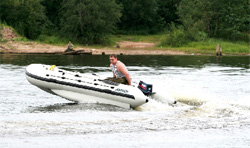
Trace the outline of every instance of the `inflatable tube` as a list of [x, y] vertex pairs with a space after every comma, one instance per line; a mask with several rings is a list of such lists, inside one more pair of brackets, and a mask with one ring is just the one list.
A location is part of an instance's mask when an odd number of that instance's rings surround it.
[[76, 72], [67, 71], [62, 69], [57, 68], [54, 64], [53, 66], [40, 64], [32, 64], [27, 67], [25, 72], [27, 80], [32, 84], [36, 86], [49, 93], [60, 96], [69, 100], [77, 102], [85, 102], [94, 101], [100, 103], [109, 104], [118, 106], [126, 108], [135, 108], [139, 106], [148, 102], [148, 97], [141, 92], [136, 86], [131, 86], [120, 84], [102, 79], [102, 78], [95, 74], [87, 74]]

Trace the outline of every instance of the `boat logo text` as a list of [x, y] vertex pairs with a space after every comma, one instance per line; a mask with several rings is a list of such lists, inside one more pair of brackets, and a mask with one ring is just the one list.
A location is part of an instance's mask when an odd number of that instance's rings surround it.
[[123, 89], [118, 88], [114, 90], [116, 91], [126, 93], [128, 93], [128, 90], [124, 90], [124, 89]]

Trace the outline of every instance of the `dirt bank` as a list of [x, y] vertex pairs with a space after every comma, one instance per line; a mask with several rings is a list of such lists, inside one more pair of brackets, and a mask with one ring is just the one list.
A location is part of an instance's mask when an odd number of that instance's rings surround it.
[[[168, 50], [160, 50], [152, 49], [155, 45], [154, 43], [136, 42], [127, 41], [123, 41], [116, 44], [120, 46], [114, 47], [94, 48], [88, 46], [84, 47], [83, 46], [75, 48], [75, 50], [84, 50], [87, 52], [92, 52], [93, 55], [108, 54], [106, 55], [113, 54], [134, 55], [182, 55], [186, 54], [183, 52]], [[58, 46], [47, 44], [36, 43], [36, 42], [13, 41], [9, 41], [4, 43], [0, 43], [0, 52], [5, 54], [7, 53], [12, 54], [10, 53], [25, 54], [61, 54], [66, 50], [67, 46], [67, 43], [63, 46]]]
[[2, 40], [11, 40], [15, 38], [18, 38], [20, 36], [16, 34], [13, 30], [13, 29], [7, 27], [3, 27], [1, 28], [0, 29], [1, 29], [0, 32], [0, 33]]
[[[17, 40], [20, 36], [14, 32], [12, 28], [4, 27], [2, 27], [0, 31], [0, 54], [63, 54], [67, 47], [67, 43], [64, 44], [66, 45], [61, 46], [57, 46], [48, 44], [44, 44], [30, 41], [17, 41]], [[185, 52], [168, 49], [164, 49], [156, 48], [156, 43], [138, 42], [126, 41], [116, 42], [117, 45], [113, 47], [103, 47], [99, 48], [87, 46], [76, 46], [75, 50], [79, 51], [83, 51], [87, 53], [91, 53], [94, 55], [107, 54], [107, 55], [111, 54], [134, 55], [188, 55], [191, 53], [185, 53]], [[198, 51], [194, 51], [195, 55], [199, 55], [201, 54], [196, 52]]]
[[[15, 41], [15, 39], [19, 37], [13, 30], [12, 28], [4, 27], [0, 30], [2, 41], [2, 43], [0, 40], [0, 53], [5, 54], [63, 54], [67, 47], [67, 43], [63, 46], [58, 46], [47, 44], [43, 44], [35, 42], [29, 41], [26, 42], [22, 41]], [[158, 50], [152, 49], [157, 45], [154, 43], [137, 42], [125, 41], [120, 41], [122, 42], [117, 42], [117, 45], [113, 47], [95, 48], [86, 46], [86, 47], [83, 46], [75, 48], [75, 50], [84, 50], [84, 52], [88, 53], [92, 53], [93, 55], [106, 54], [108, 55], [111, 54], [136, 55], [182, 55], [186, 53], [182, 52], [181, 52], [169, 50]]]

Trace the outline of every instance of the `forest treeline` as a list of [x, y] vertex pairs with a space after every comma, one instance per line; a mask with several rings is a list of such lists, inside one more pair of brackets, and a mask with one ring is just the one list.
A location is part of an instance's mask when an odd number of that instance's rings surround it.
[[208, 38], [220, 38], [230, 40], [236, 40], [247, 41], [249, 36], [250, 12], [248, 0], [0, 0], [0, 23], [8, 25], [14, 28], [20, 34], [30, 39], [37, 39], [40, 35], [58, 36], [74, 40], [80, 43], [95, 44], [102, 44], [113, 34], [153, 34], [165, 32], [167, 31], [166, 44], [182, 44], [188, 41], [199, 41]]

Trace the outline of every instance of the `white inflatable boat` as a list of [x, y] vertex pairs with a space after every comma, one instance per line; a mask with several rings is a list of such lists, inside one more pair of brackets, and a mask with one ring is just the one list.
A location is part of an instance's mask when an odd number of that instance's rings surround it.
[[[50, 65], [36, 64], [30, 64], [26, 69], [26, 77], [29, 82], [34, 85], [49, 93], [60, 96], [71, 101], [80, 102], [87, 102], [94, 101], [100, 103], [109, 104], [118, 106], [126, 108], [135, 108], [139, 106], [148, 102], [148, 96], [152, 94], [152, 86], [146, 84], [142, 82], [138, 85], [132, 85], [130, 86], [108, 81], [95, 74], [85, 74], [77, 72], [72, 72], [57, 68], [55, 65], [51, 66]], [[174, 99], [172, 103], [175, 103]]]

